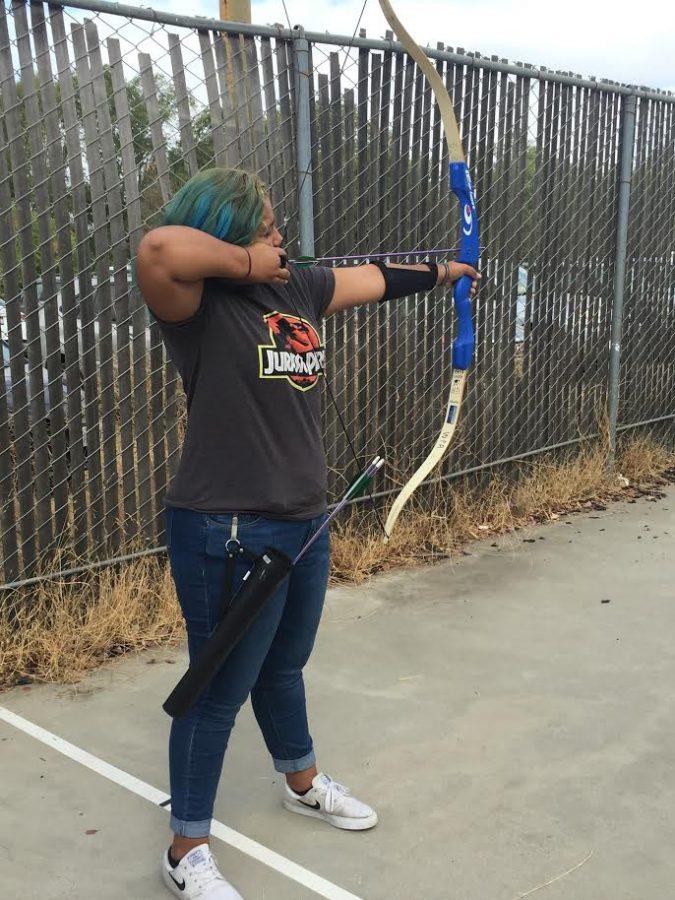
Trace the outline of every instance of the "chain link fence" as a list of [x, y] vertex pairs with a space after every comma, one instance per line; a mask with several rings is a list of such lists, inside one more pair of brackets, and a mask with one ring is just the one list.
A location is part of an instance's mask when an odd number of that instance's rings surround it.
[[[410, 262], [451, 256], [459, 222], [447, 185], [447, 150], [429, 84], [394, 39], [343, 38], [275, 27], [236, 26], [92, 0], [62, 6], [13, 0], [0, 17], [0, 213], [1, 317], [4, 377], [0, 382], [0, 579], [5, 587], [153, 551], [163, 545], [162, 499], [180, 452], [184, 410], [182, 389], [130, 274], [138, 242], [175, 190], [204, 166], [243, 166], [267, 181], [291, 257], [312, 255], [325, 265], [353, 265], [379, 254]], [[429, 51], [452, 96], [477, 190], [482, 236], [482, 283], [476, 310], [478, 348], [458, 439], [436, 477], [443, 478], [568, 445], [595, 433], [607, 414], [613, 439], [617, 429], [675, 418], [675, 96], [501, 61], [441, 45]], [[391, 461], [387, 490], [425, 458], [439, 431], [449, 385], [453, 314], [449, 296], [435, 292], [330, 318], [325, 324], [332, 388], [357, 454], [364, 459], [380, 451]], [[326, 403], [325, 419], [332, 494], [339, 492], [354, 461], [336, 409]]]

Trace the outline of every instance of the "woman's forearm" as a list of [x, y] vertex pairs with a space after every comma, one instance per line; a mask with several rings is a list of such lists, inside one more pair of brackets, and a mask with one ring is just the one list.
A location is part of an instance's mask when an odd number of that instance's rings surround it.
[[244, 248], [220, 240], [194, 228], [170, 225], [156, 228], [149, 232], [143, 240], [149, 253], [161, 260], [162, 266], [173, 280], [187, 283], [200, 281], [207, 278], [245, 279], [249, 270], [249, 255]]
[[435, 285], [450, 285], [463, 276], [469, 276], [474, 282], [470, 293], [473, 297], [480, 276], [473, 267], [464, 264], [450, 261], [437, 263], [438, 272], [433, 283], [412, 284], [409, 279], [387, 277], [391, 270], [404, 270], [411, 272], [430, 273], [430, 264], [403, 265], [386, 263], [384, 273], [379, 263], [352, 267], [339, 267], [334, 270], [335, 282], [335, 290], [333, 298], [326, 312], [327, 315], [356, 306], [398, 297], [411, 295], [422, 290], [429, 290]]

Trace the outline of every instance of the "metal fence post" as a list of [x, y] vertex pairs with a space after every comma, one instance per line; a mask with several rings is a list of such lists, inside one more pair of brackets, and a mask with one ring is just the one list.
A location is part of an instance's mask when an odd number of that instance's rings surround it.
[[615, 462], [619, 403], [620, 395], [622, 326], [624, 301], [627, 247], [636, 116], [637, 98], [632, 93], [625, 98], [621, 126], [620, 170], [619, 179], [617, 233], [615, 256], [613, 299], [610, 345], [610, 358], [608, 392], [609, 443], [609, 466], [613, 469]]
[[295, 95], [297, 99], [296, 118], [296, 163], [298, 190], [299, 247], [301, 256], [315, 257], [315, 249], [313, 190], [311, 142], [310, 91], [309, 80], [311, 76], [309, 45], [302, 27], [297, 25], [294, 29], [293, 49], [294, 61]]

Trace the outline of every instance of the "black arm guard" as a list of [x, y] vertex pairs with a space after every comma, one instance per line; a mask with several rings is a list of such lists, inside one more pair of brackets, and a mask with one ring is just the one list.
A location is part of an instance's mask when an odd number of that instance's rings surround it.
[[429, 268], [429, 272], [398, 268], [391, 268], [385, 263], [381, 261], [375, 261], [371, 263], [379, 268], [384, 278], [386, 287], [384, 295], [379, 302], [383, 302], [408, 296], [421, 292], [429, 291], [438, 284], [438, 266], [434, 263], [425, 263]]

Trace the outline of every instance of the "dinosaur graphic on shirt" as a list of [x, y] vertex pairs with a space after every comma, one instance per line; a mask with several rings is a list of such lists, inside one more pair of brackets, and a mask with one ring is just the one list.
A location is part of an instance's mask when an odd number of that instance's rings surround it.
[[285, 379], [296, 389], [306, 391], [315, 387], [320, 376], [325, 375], [325, 349], [322, 345], [318, 332], [307, 319], [276, 311], [263, 317], [268, 328], [272, 344], [258, 345], [259, 359], [259, 378], [264, 379]]

